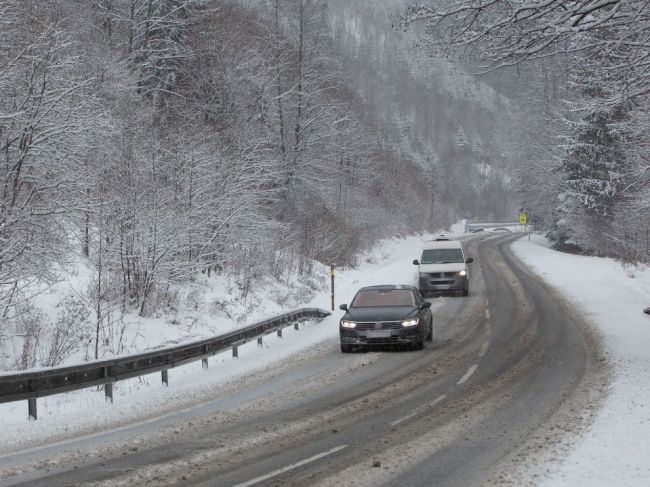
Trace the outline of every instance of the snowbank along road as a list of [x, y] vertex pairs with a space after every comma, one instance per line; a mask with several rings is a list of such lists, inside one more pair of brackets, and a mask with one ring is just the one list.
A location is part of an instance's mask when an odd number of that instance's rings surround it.
[[[44, 447], [0, 458], [0, 485], [87, 485], [100, 486], [161, 485], [250, 486], [265, 485], [376, 486], [459, 486], [534, 483], [535, 478], [526, 478], [525, 464], [534, 461], [539, 452], [553, 448], [569, 432], [587, 424], [598, 397], [593, 397], [593, 384], [607, 379], [597, 342], [567, 304], [543, 284], [510, 253], [509, 244], [519, 236], [482, 236], [466, 241], [467, 254], [474, 257], [470, 295], [466, 298], [445, 298], [434, 314], [434, 341], [421, 352], [383, 352], [342, 355], [337, 340], [329, 340], [325, 346], [298, 355], [267, 376], [248, 380], [242, 389], [158, 424], [154, 422], [51, 449]], [[405, 266], [413, 256], [405, 256]]]

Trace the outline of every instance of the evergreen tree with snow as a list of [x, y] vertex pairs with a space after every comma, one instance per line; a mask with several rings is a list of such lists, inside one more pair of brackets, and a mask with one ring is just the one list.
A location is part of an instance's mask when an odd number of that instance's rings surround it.
[[622, 109], [598, 106], [592, 103], [586, 109], [587, 113], [579, 120], [567, 122], [572, 132], [567, 138], [566, 150], [567, 154], [563, 161], [563, 168], [566, 174], [566, 184], [569, 196], [590, 214], [606, 217], [611, 214], [611, 209], [615, 202], [622, 182], [624, 159], [621, 130], [617, 120], [621, 115]]
[[566, 154], [560, 162], [560, 169], [565, 178], [565, 191], [561, 196], [560, 212], [575, 217], [573, 222], [581, 222], [586, 225], [575, 225], [589, 230], [577, 231], [578, 241], [590, 247], [602, 247], [602, 235], [614, 216], [616, 205], [621, 201], [625, 170], [625, 133], [623, 129], [627, 111], [624, 104], [608, 104], [609, 95], [593, 72], [583, 71], [577, 74], [573, 85], [579, 100], [569, 104], [569, 112], [565, 122], [567, 134], [564, 138], [563, 148]]
[[158, 101], [173, 92], [182, 64], [186, 57], [186, 24], [189, 10], [193, 4], [192, 0], [135, 0], [131, 11], [130, 28], [132, 33], [129, 38], [129, 49], [133, 66], [139, 73], [138, 87], [141, 94], [149, 96]]

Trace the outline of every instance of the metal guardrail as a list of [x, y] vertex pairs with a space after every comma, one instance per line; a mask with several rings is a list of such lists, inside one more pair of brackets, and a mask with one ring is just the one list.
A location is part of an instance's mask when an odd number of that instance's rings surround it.
[[495, 228], [499, 228], [514, 227], [519, 228], [523, 226], [516, 222], [490, 222], [482, 223], [479, 222], [475, 223], [466, 223], [466, 233], [470, 233], [475, 230], [480, 229]]
[[100, 385], [104, 385], [106, 400], [113, 402], [113, 382], [157, 372], [162, 372], [162, 382], [168, 385], [168, 369], [196, 361], [202, 360], [204, 369], [208, 364], [208, 357], [231, 348], [234, 357], [238, 357], [238, 346], [257, 338], [258, 345], [262, 345], [262, 336], [275, 332], [281, 337], [282, 329], [292, 325], [298, 330], [298, 321], [308, 319], [322, 319], [331, 313], [317, 308], [305, 308], [274, 317], [219, 336], [139, 354], [71, 366], [59, 367], [0, 376], [0, 403], [28, 400], [29, 419], [37, 420], [36, 398]]

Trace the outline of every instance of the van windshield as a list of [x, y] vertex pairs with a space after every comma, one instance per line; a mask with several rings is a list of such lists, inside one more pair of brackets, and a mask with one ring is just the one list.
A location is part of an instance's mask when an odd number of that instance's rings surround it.
[[458, 248], [443, 248], [439, 249], [424, 249], [421, 260], [421, 264], [436, 264], [459, 263], [464, 263], [464, 260], [462, 250]]

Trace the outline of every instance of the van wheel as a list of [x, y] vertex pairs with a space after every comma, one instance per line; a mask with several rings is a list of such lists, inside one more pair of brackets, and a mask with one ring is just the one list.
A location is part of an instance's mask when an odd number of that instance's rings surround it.
[[469, 293], [468, 289], [463, 289], [462, 292], [462, 296], [466, 296], [465, 297], [469, 295]]
[[341, 352], [344, 353], [352, 353], [353, 351], [353, 346], [348, 344], [341, 344]]
[[417, 351], [422, 350], [424, 347], [424, 339], [422, 339], [416, 342], [411, 345], [411, 349]]

